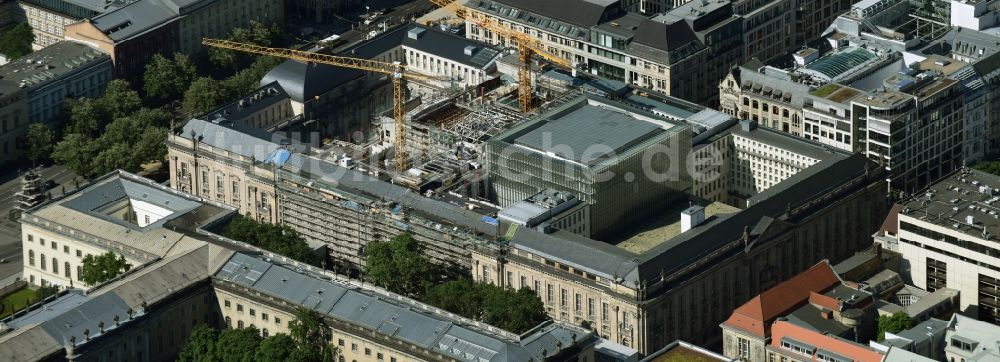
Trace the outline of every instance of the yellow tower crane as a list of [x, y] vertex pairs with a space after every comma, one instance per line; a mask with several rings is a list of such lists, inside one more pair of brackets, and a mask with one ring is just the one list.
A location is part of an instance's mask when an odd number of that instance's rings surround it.
[[509, 39], [514, 43], [517, 49], [519, 58], [518, 87], [519, 103], [522, 112], [526, 113], [531, 111], [533, 107], [532, 101], [531, 62], [532, 55], [536, 55], [548, 61], [567, 69], [574, 69], [572, 63], [546, 51], [541, 43], [535, 38], [527, 34], [515, 31], [500, 24], [497, 20], [490, 18], [477, 18], [468, 16], [468, 13], [458, 1], [452, 0], [430, 0], [430, 2], [439, 7], [450, 11], [458, 17], [474, 24], [485, 30], [491, 31]]
[[201, 41], [207, 46], [305, 62], [309, 62], [359, 70], [376, 73], [386, 74], [391, 77], [393, 86], [393, 113], [395, 124], [394, 138], [395, 158], [395, 168], [397, 172], [405, 171], [407, 167], [405, 144], [405, 81], [409, 79], [424, 80], [439, 80], [439, 78], [414, 72], [407, 69], [405, 65], [398, 62], [385, 62], [341, 56], [330, 55], [292, 49], [280, 48], [273, 48], [223, 40], [206, 38]]

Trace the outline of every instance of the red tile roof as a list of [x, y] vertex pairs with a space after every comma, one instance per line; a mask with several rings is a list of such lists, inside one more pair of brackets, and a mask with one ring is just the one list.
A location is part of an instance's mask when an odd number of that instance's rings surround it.
[[798, 342], [804, 343], [816, 348], [816, 351], [823, 350], [831, 352], [842, 356], [851, 358], [856, 362], [881, 362], [884, 355], [878, 351], [857, 343], [827, 335], [805, 328], [798, 326], [786, 321], [778, 321], [773, 324], [771, 328], [771, 347], [781, 349], [781, 339], [786, 336]]
[[818, 306], [822, 307], [828, 310], [833, 311], [840, 312], [842, 308], [841, 302], [834, 298], [823, 294], [818, 293], [815, 291], [811, 291], [808, 299], [809, 303]]
[[770, 322], [807, 302], [811, 292], [822, 292], [827, 290], [841, 282], [828, 261], [823, 261], [803, 272], [767, 290], [736, 309], [730, 317], [723, 324], [727, 326], [740, 329], [763, 338], [769, 336]]
[[888, 232], [894, 234], [898, 234], [898, 216], [902, 209], [902, 205], [898, 204], [893, 204], [891, 208], [882, 225], [879, 230], [880, 231]]

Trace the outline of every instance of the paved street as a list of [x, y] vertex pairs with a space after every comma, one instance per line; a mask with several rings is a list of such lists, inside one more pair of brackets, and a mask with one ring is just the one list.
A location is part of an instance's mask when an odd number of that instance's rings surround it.
[[[21, 188], [19, 170], [11, 170], [0, 177], [3, 182], [0, 186], [0, 260], [6, 259], [7, 263], [0, 263], [0, 279], [5, 278], [21, 270], [22, 263], [20, 237], [21, 233], [19, 224], [8, 219], [8, 215], [15, 205], [14, 200], [15, 195]], [[60, 195], [62, 185], [66, 186], [67, 192], [75, 187], [73, 180], [75, 174], [61, 166], [50, 166], [39, 169], [42, 180], [53, 180], [58, 184], [49, 191], [54, 196]]]

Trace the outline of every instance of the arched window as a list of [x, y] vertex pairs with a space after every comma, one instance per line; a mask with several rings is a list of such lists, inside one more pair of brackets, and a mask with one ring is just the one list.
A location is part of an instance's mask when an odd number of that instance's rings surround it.
[[237, 322], [237, 326], [239, 329], [243, 329], [244, 327], [244, 323], [243, 321], [239, 321]]
[[226, 316], [225, 319], [225, 323], [227, 327], [232, 327], [232, 322], [230, 317], [228, 316]]
[[268, 338], [269, 336], [269, 332], [267, 328], [263, 328], [262, 331], [262, 337], [264, 338]]

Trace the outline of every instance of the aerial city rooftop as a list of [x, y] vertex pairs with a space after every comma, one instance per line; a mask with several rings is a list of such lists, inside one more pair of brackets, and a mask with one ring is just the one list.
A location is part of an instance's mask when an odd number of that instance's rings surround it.
[[1000, 146], [1000, 0], [394, 0], [388, 1], [0, 0], [0, 216], [0, 361], [101, 360], [504, 361], [1000, 361]]

